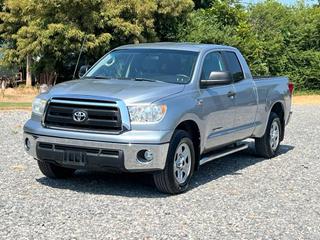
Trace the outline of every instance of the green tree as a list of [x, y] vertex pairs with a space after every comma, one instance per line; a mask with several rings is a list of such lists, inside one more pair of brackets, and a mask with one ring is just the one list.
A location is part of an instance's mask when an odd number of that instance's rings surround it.
[[195, 8], [196, 9], [205, 8], [209, 8], [211, 5], [213, 1], [214, 0], [194, 0]]
[[193, 10], [194, 5], [193, 1], [189, 0], [162, 0], [157, 2], [157, 11], [154, 12], [155, 26], [155, 31], [157, 35], [157, 40], [164, 41], [177, 41], [179, 32], [179, 25], [185, 22], [189, 13]]
[[294, 6], [286, 6], [274, 1], [268, 1], [254, 5], [249, 9], [250, 21], [253, 25], [253, 30], [259, 41], [262, 54], [258, 57], [267, 67], [267, 74], [276, 75], [287, 75], [296, 85], [297, 89], [320, 89], [320, 83], [319, 55], [320, 47], [320, 8], [316, 6], [312, 7], [301, 4]]
[[249, 20], [247, 11], [243, 5], [233, 0], [215, 0], [209, 9], [200, 9], [190, 14], [187, 23], [181, 26], [180, 31], [180, 40], [183, 41], [205, 43], [221, 44], [234, 46], [240, 48], [251, 64], [254, 72], [265, 72], [265, 66], [259, 62], [255, 56], [259, 53], [258, 39], [252, 30], [252, 25]]
[[31, 56], [33, 60], [33, 72], [63, 72], [63, 68], [71, 58], [77, 55], [84, 40], [84, 51], [90, 61], [95, 61], [109, 49], [122, 44], [171, 39], [170, 31], [175, 28], [177, 21], [183, 21], [183, 15], [186, 19], [187, 12], [192, 10], [194, 3], [190, 0], [161, 1], [153, 0], [127, 0], [123, 1], [113, 0], [23, 0], [19, 1], [11, 0], [5, 0], [5, 9], [0, 15], [2, 22], [0, 26], [1, 36], [12, 45], [5, 52], [5, 61], [20, 63]]
[[294, 6], [287, 6], [273, 0], [269, 0], [246, 7], [233, 0], [214, 0], [210, 8], [197, 10], [191, 13], [186, 24], [181, 24], [179, 34], [179, 40], [184, 41], [221, 44], [234, 46], [240, 49], [247, 60], [254, 75], [286, 75], [296, 84], [297, 89], [320, 89], [320, 70], [319, 66], [320, 42], [320, 6], [307, 6], [303, 4], [298, 4]]

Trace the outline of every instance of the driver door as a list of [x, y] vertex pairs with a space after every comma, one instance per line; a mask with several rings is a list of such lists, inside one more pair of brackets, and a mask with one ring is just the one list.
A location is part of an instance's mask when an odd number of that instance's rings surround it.
[[[234, 87], [232, 81], [230, 83], [222, 85], [217, 85], [209, 86], [205, 88], [201, 88], [201, 99], [203, 103], [203, 111], [204, 121], [206, 124], [206, 129], [205, 150], [209, 150], [216, 147], [223, 145], [232, 141], [232, 128], [234, 127], [235, 109], [235, 103], [234, 98], [232, 94], [234, 91]], [[205, 56], [202, 68], [201, 79], [205, 80], [209, 79], [210, 73], [216, 71], [227, 71], [227, 69], [221, 54], [220, 52], [211, 52]]]

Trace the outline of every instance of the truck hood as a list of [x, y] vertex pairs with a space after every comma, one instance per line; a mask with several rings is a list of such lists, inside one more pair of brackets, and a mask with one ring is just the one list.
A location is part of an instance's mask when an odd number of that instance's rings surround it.
[[48, 97], [68, 96], [77, 95], [77, 97], [86, 96], [86, 97], [90, 96], [94, 98], [118, 99], [123, 100], [126, 104], [145, 103], [151, 103], [156, 101], [160, 99], [180, 92], [184, 90], [184, 85], [166, 83], [164, 82], [150, 82], [144, 81], [122, 80], [109, 79], [107, 80], [84, 79], [80, 80], [75, 80], [62, 83], [55, 86], [50, 90]]

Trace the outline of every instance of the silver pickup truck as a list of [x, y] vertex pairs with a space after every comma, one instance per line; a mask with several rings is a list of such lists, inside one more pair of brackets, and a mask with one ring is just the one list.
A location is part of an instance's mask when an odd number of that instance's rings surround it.
[[24, 145], [27, 152], [36, 159], [43, 174], [50, 178], [64, 178], [72, 176], [76, 169], [86, 169], [104, 171], [148, 172], [153, 174], [155, 185], [162, 192], [174, 194], [186, 191], [194, 171], [207, 162], [248, 148], [244, 140], [250, 138], [255, 139], [256, 153], [262, 157], [271, 158], [275, 156], [284, 137], [285, 129], [291, 114], [291, 97], [294, 86], [284, 77], [253, 78], [244, 58], [236, 48], [218, 45], [179, 43], [154, 43], [122, 46], [108, 53], [77, 80], [58, 84], [47, 92], [39, 95], [33, 102], [32, 118], [24, 125]]

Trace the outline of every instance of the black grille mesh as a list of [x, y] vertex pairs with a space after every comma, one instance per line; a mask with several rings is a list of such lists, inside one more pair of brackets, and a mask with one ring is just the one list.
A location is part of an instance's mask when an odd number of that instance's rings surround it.
[[[93, 105], [91, 101], [89, 105], [83, 104], [76, 104], [71, 102], [73, 101], [68, 101], [68, 103], [57, 102], [51, 101], [47, 109], [44, 121], [45, 126], [50, 127], [62, 128], [78, 130], [93, 131], [99, 131], [118, 132], [122, 130], [122, 125], [120, 112], [118, 107], [114, 106], [102, 106], [101, 104]], [[86, 121], [82, 122], [78, 122], [74, 121], [73, 116], [74, 112], [81, 110], [87, 113], [87, 117]]]

